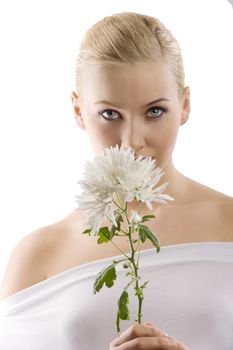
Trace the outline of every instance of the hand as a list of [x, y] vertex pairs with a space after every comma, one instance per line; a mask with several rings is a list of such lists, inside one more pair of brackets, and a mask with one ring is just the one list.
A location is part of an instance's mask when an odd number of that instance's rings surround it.
[[172, 337], [170, 337], [165, 333], [150, 323], [146, 323], [141, 325], [135, 324], [130, 327], [117, 338], [112, 341], [110, 345], [110, 350], [190, 350], [184, 344]]

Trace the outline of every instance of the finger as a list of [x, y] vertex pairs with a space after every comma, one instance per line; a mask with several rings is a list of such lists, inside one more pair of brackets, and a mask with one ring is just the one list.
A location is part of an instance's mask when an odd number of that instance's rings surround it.
[[114, 349], [121, 350], [136, 350], [140, 349], [153, 350], [189, 350], [189, 349], [185, 347], [182, 343], [173, 338], [169, 337], [139, 337], [128, 341], [125, 343], [118, 346]]
[[143, 324], [149, 327], [154, 327], [157, 331], [161, 333], [161, 336], [167, 336], [168, 338], [168, 334], [164, 332], [160, 329], [158, 328], [152, 323], [146, 322], [148, 323], [145, 323]]
[[110, 344], [113, 346], [118, 346], [122, 344], [135, 338], [142, 337], [166, 337], [167, 335], [161, 330], [155, 327], [151, 324], [149, 324], [153, 326], [149, 326], [144, 324], [137, 325], [139, 324], [134, 324], [127, 329], [117, 338]]

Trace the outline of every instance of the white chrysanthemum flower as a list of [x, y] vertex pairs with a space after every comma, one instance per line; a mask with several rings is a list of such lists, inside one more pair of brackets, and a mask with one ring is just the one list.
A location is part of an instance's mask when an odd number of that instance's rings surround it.
[[82, 194], [76, 196], [78, 208], [86, 212], [87, 216], [86, 224], [86, 228], [92, 228], [91, 233], [96, 234], [100, 228], [105, 215], [116, 225], [116, 213], [113, 208], [113, 200], [122, 208], [125, 208], [126, 203], [136, 200], [141, 201], [146, 203], [148, 209], [153, 210], [151, 202], [165, 203], [169, 200], [175, 200], [170, 196], [162, 193], [168, 185], [168, 182], [156, 188], [154, 188], [164, 173], [161, 168], [155, 167], [155, 160], [141, 156], [135, 159], [134, 151], [129, 147], [120, 146], [116, 145], [115, 147], [107, 148], [104, 150], [101, 156], [95, 156], [93, 161], [87, 161], [84, 170], [83, 179], [78, 182], [83, 190]]

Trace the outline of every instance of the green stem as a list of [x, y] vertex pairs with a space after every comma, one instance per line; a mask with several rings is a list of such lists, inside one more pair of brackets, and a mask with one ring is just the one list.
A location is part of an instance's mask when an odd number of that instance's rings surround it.
[[122, 209], [118, 204], [118, 203], [113, 200], [112, 201], [118, 208], [122, 210]]
[[140, 250], [140, 239], [138, 239], [138, 240], [137, 244], [138, 242], [137, 247], [138, 256], [137, 261], [137, 268], [139, 266], [139, 262]]
[[128, 260], [130, 259], [123, 259], [119, 260], [115, 261], [117, 260], [113, 260], [113, 263], [116, 264], [117, 262], [117, 264], [124, 261]]
[[127, 260], [131, 260], [130, 259], [118, 246], [111, 240], [110, 240], [115, 247], [121, 252], [121, 254], [125, 256]]
[[[131, 231], [131, 227], [129, 227], [129, 238], [131, 249], [131, 259], [130, 259], [133, 266], [135, 278], [136, 279], [135, 284], [135, 291], [138, 291], [139, 289], [139, 281], [138, 270], [138, 266], [135, 262], [134, 258], [135, 252], [132, 241]], [[138, 305], [137, 320], [136, 320], [138, 324], [142, 324], [141, 323], [142, 312], [141, 314], [142, 307], [143, 295], [141, 294], [137, 294], [138, 300]]]
[[[138, 268], [139, 262], [139, 251], [138, 254], [138, 260], [136, 264], [134, 259], [135, 253], [135, 251], [132, 240], [132, 235], [130, 222], [127, 213], [127, 202], [125, 207], [126, 208], [122, 210], [122, 208], [114, 201], [113, 201], [122, 211], [125, 215], [127, 222], [129, 226], [129, 232], [125, 232], [128, 237], [129, 235], [129, 242], [131, 250], [131, 258], [130, 258], [122, 252], [121, 252], [131, 263], [132, 264], [135, 278], [135, 285], [134, 289], [136, 292], [140, 290], [139, 285], [139, 279], [138, 272], [139, 266]], [[141, 324], [142, 312], [143, 293], [137, 293], [138, 301], [137, 320], [136, 320], [138, 324]], [[140, 213], [141, 207], [141, 201], [140, 203], [139, 209], [138, 213]], [[111, 241], [116, 247], [118, 249], [121, 251], [113, 242], [112, 239]], [[139, 244], [138, 243], [137, 249], [139, 248]]]
[[[137, 294], [138, 300], [138, 304], [137, 323], [140, 324], [141, 324], [142, 311], [140, 310], [142, 310], [142, 306], [143, 296], [142, 294], [138, 295]], [[135, 285], [136, 290], [139, 289], [139, 283], [137, 278]], [[138, 272], [138, 268], [136, 266], [136, 271], [135, 275], [137, 275], [137, 277], [138, 277], [137, 270]]]
[[[112, 239], [110, 239], [110, 242], [120, 251], [122, 255], [124, 255], [126, 259], [130, 261], [130, 259], [118, 246], [114, 243]], [[106, 238], [107, 236], [103, 233]]]

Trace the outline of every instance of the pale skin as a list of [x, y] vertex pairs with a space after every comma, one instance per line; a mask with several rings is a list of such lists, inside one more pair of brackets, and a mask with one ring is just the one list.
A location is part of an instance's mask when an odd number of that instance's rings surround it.
[[[190, 92], [188, 86], [184, 90], [182, 99], [178, 98], [177, 85], [173, 75], [166, 64], [162, 61], [158, 63], [141, 63], [129, 65], [111, 66], [88, 70], [85, 74], [85, 81], [81, 99], [73, 92], [72, 97], [76, 119], [79, 126], [89, 134], [93, 148], [98, 153], [105, 147], [109, 147], [118, 143], [132, 147], [137, 155], [141, 154], [155, 158], [158, 166], [162, 167], [165, 171], [165, 175], [161, 178], [161, 182], [170, 181], [166, 192], [176, 198], [175, 204], [170, 204], [168, 209], [178, 206], [185, 206], [190, 211], [190, 205], [214, 199], [220, 203], [220, 196], [202, 189], [201, 185], [196, 185], [177, 171], [172, 163], [172, 154], [180, 126], [187, 122], [190, 111]], [[187, 349], [184, 344], [174, 338], [166, 336], [154, 326], [148, 327], [142, 325], [135, 328], [130, 328], [122, 334], [121, 340], [117, 339], [111, 343], [110, 349], [122, 350], [135, 349]], [[157, 210], [160, 211], [161, 223], [162, 225], [162, 213], [169, 213], [163, 205], [157, 205]], [[102, 119], [96, 116], [100, 113], [106, 118], [117, 118], [112, 121]], [[130, 202], [129, 209], [137, 209], [138, 205]], [[168, 99], [155, 103], [151, 102], [162, 98]], [[181, 243], [188, 238], [180, 236]], [[175, 224], [171, 219], [163, 222]], [[148, 212], [145, 204], [142, 211]], [[156, 121], [147, 117], [155, 118], [161, 115]], [[172, 231], [167, 228], [167, 234]], [[167, 109], [161, 111], [161, 107]], [[183, 235], [188, 231], [182, 231]], [[194, 240], [199, 239], [195, 236]], [[224, 203], [224, 195], [222, 198]]]
[[[93, 148], [97, 154], [105, 147], [120, 144], [132, 147], [136, 154], [155, 157], [157, 164], [165, 170], [162, 182], [169, 180], [169, 193], [176, 198], [177, 205], [185, 185], [184, 180], [178, 173], [172, 163], [171, 157], [174, 148], [179, 127], [188, 120], [190, 110], [189, 87], [185, 88], [182, 101], [179, 100], [177, 92], [177, 84], [167, 65], [162, 61], [158, 63], [154, 63], [121, 64], [116, 66], [94, 67], [86, 70], [83, 77], [82, 94], [79, 99], [73, 91], [72, 96], [76, 120], [79, 126], [88, 133]], [[103, 114], [109, 118], [109, 113], [113, 113], [114, 121], [107, 121], [98, 116], [98, 112], [108, 108], [109, 111]], [[168, 99], [156, 103], [151, 102], [161, 98]], [[159, 107], [168, 109], [164, 113]], [[110, 103], [98, 103], [103, 100]]]
[[[165, 175], [161, 179], [161, 184], [169, 180], [169, 184], [165, 192], [174, 197], [176, 201], [165, 204], [154, 204], [152, 214], [156, 215], [156, 220], [147, 224], [159, 237], [161, 246], [183, 243], [212, 241], [233, 242], [233, 198], [198, 183], [181, 174], [175, 167], [172, 160], [172, 155], [180, 126], [187, 122], [190, 114], [190, 91], [188, 87], [184, 89], [182, 98], [178, 97], [177, 84], [172, 73], [164, 61], [159, 62], [139, 62], [135, 64], [121, 64], [113, 66], [93, 67], [86, 70], [83, 77], [81, 96], [73, 91], [71, 95], [74, 113], [78, 126], [87, 133], [95, 153], [99, 154], [105, 147], [120, 145], [130, 146], [136, 154], [154, 157], [158, 165], [165, 170]], [[24, 238], [15, 249], [8, 264], [1, 290], [0, 298], [4, 298], [20, 290], [75, 266], [107, 257], [119, 255], [119, 251], [112, 245], [107, 247], [96, 244], [96, 240], [81, 234], [85, 214], [79, 210], [75, 210], [59, 222], [36, 231]], [[167, 349], [189, 350], [177, 339], [166, 335], [154, 325], [144, 325], [130, 326], [119, 338], [111, 343], [110, 350]], [[128, 244], [120, 238], [116, 238], [115, 242], [122, 251], [129, 252]], [[129, 203], [128, 209], [138, 210], [138, 203]], [[153, 247], [147, 241], [141, 246], [142, 250]], [[143, 204], [141, 214], [148, 213], [147, 207]], [[102, 117], [109, 118], [117, 118], [111, 121], [106, 120]], [[159, 102], [151, 102], [162, 98], [166, 99]], [[106, 219], [102, 224], [110, 226]], [[26, 267], [22, 265], [22, 261], [27, 261]], [[36, 272], [34, 261], [38, 267]]]
[[139, 349], [148, 350], [168, 350], [166, 349], [173, 350], [177, 349], [182, 350], [189, 350], [183, 343], [172, 337], [170, 337], [160, 329], [155, 327], [152, 323], [145, 323], [141, 325], [136, 324], [131, 326], [117, 338], [111, 342], [109, 350], [141, 350]]

